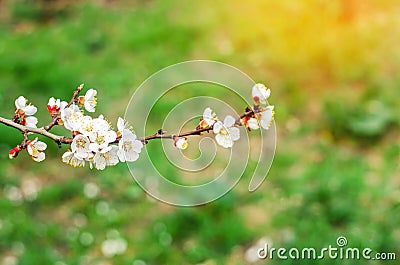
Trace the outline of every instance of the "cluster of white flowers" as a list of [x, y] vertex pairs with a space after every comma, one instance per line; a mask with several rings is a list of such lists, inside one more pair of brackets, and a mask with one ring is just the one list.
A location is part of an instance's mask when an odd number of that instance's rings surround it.
[[[89, 89], [85, 95], [72, 100], [69, 104], [65, 101], [51, 97], [48, 102], [47, 109], [50, 114], [56, 121], [56, 125], [62, 125], [72, 133], [73, 137], [70, 149], [63, 154], [62, 161], [74, 167], [81, 167], [88, 163], [91, 169], [94, 166], [97, 170], [102, 170], [107, 166], [111, 166], [115, 165], [119, 162], [132, 162], [138, 159], [143, 145], [122, 118], [118, 118], [117, 126], [118, 130], [114, 131], [108, 121], [101, 114], [98, 118], [93, 118], [84, 114], [85, 110], [89, 112], [94, 112], [97, 104], [97, 91], [94, 89]], [[37, 118], [33, 116], [37, 111], [36, 107], [31, 105], [22, 95], [15, 100], [16, 111], [15, 112], [14, 121], [22, 125], [35, 128], [38, 122]], [[47, 147], [47, 145], [36, 138], [31, 141], [26, 139], [24, 145], [18, 145], [9, 151], [9, 158], [15, 158], [24, 147], [35, 162], [42, 162], [46, 157], [44, 152]], [[79, 93], [83, 87], [82, 85], [77, 88]]]
[[274, 118], [274, 106], [270, 105], [266, 105], [267, 101], [271, 93], [269, 88], [268, 90], [263, 84], [255, 84], [252, 89], [252, 96], [254, 100], [254, 107], [253, 112], [257, 108], [258, 112], [255, 112], [253, 116], [248, 116], [241, 119], [241, 123], [246, 126], [248, 130], [256, 130], [261, 127], [264, 129], [268, 130], [270, 127]]
[[[107, 166], [112, 166], [124, 161], [132, 162], [137, 160], [143, 146], [142, 142], [138, 140], [135, 134], [127, 126], [122, 118], [118, 118], [117, 127], [119, 131], [114, 131], [106, 119], [101, 115], [96, 118], [85, 115], [79, 106], [83, 106], [88, 112], [94, 112], [97, 103], [96, 99], [97, 91], [93, 89], [89, 89], [84, 97], [78, 97], [78, 105], [74, 104], [64, 108], [60, 108], [61, 120], [64, 127], [72, 132], [74, 136], [70, 150], [64, 153], [62, 157], [63, 162], [75, 167], [81, 167], [88, 163], [91, 169], [94, 166], [97, 170], [102, 170]], [[118, 142], [118, 146], [112, 144]]]
[[[28, 127], [37, 128], [38, 119], [32, 115], [37, 113], [37, 109], [33, 104], [28, 104], [28, 100], [23, 96], [19, 96], [15, 101], [15, 107], [16, 107], [14, 119], [12, 119], [20, 124]], [[44, 142], [38, 141], [38, 138], [36, 138], [31, 141], [27, 140], [25, 143], [25, 147], [28, 153], [34, 161], [39, 162], [43, 161], [45, 159], [45, 155], [44, 150], [48, 147]], [[22, 149], [22, 145], [18, 145], [9, 151], [9, 158], [15, 158]]]
[[36, 128], [37, 122], [38, 124], [38, 120], [37, 118], [33, 116], [37, 111], [37, 109], [34, 105], [28, 104], [28, 100], [25, 97], [21, 96], [15, 100], [15, 105], [16, 109], [15, 114], [15, 118], [19, 119], [19, 123], [26, 126]]
[[251, 110], [253, 114], [247, 115], [240, 119], [236, 120], [230, 115], [226, 116], [222, 123], [215, 114], [208, 106], [204, 111], [203, 115], [197, 128], [202, 129], [212, 128], [212, 130], [215, 135], [216, 142], [221, 146], [225, 148], [232, 148], [234, 141], [240, 140], [240, 131], [238, 126], [243, 125], [249, 130], [255, 130], [261, 128], [268, 130], [270, 127], [274, 117], [274, 106], [266, 105], [270, 94], [270, 89], [268, 89], [262, 84], [255, 84], [252, 89], [252, 96], [254, 100], [254, 106]]

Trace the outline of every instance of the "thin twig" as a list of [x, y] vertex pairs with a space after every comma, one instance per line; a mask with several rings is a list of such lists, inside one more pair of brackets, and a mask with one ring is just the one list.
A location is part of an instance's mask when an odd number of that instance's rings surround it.
[[11, 120], [0, 117], [0, 123], [2, 123], [10, 127], [16, 128], [17, 129], [23, 133], [27, 133], [30, 132], [45, 136], [53, 140], [58, 143], [67, 144], [71, 144], [72, 142], [72, 138], [61, 136], [56, 135], [51, 133], [47, 131], [43, 128], [37, 128], [29, 127], [16, 123]]
[[[67, 105], [64, 107], [66, 108], [70, 106], [75, 102], [76, 102], [79, 94], [83, 87], [83, 85], [79, 85], [73, 93], [73, 95], [71, 99]], [[60, 113], [59, 113], [54, 117], [53, 117], [52, 121], [47, 125], [42, 128], [47, 131], [48, 131], [54, 126], [58, 124], [58, 122], [61, 118]]]

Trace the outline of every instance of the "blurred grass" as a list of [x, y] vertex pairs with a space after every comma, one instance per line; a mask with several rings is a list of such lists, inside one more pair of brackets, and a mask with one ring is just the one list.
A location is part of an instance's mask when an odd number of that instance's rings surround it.
[[[207, 1], [186, 3], [177, 1], [51, 1], [7, 0], [0, 3], [0, 117], [12, 117], [14, 98], [22, 94], [39, 107], [38, 117], [42, 125], [49, 120], [43, 108], [50, 96], [67, 99], [75, 87], [82, 82], [99, 90], [99, 113], [104, 113], [113, 123], [123, 112], [133, 89], [152, 73], [174, 63], [192, 59], [214, 59], [236, 66], [258, 81], [266, 83], [273, 91], [271, 101], [277, 108], [278, 146], [276, 157], [267, 180], [257, 192], [250, 194], [246, 192], [248, 173], [235, 189], [221, 199], [209, 205], [187, 209], [168, 206], [150, 199], [134, 182], [123, 164], [102, 172], [70, 168], [60, 162], [61, 151], [49, 141], [48, 160], [38, 165], [24, 154], [12, 161], [8, 160], [7, 151], [22, 140], [15, 130], [0, 125], [0, 169], [0, 259], [3, 264], [180, 264], [248, 264], [247, 250], [261, 238], [266, 237], [277, 247], [312, 246], [319, 248], [334, 243], [339, 235], [347, 236], [350, 246], [369, 247], [375, 251], [400, 253], [400, 176], [399, 171], [400, 137], [399, 92], [400, 52], [397, 48], [400, 38], [399, 7], [394, 0], [380, 1], [253, 1], [245, 4], [241, 1]], [[124, 253], [111, 258], [104, 256], [101, 249], [104, 240], [122, 238], [128, 246]], [[155, 113], [164, 113], [181, 100], [192, 95], [178, 89], [172, 97], [167, 97], [155, 107]], [[320, 264], [343, 264], [342, 260], [323, 260]], [[305, 261], [285, 261], [285, 264], [310, 264]], [[160, 167], [171, 170], [169, 164], [161, 162]], [[397, 264], [375, 261], [370, 264]], [[152, 122], [158, 127], [157, 114]], [[223, 92], [215, 90], [215, 96], [221, 96]], [[273, 260], [267, 263], [275, 264], [284, 262]], [[93, 192], [93, 184], [100, 190]]]

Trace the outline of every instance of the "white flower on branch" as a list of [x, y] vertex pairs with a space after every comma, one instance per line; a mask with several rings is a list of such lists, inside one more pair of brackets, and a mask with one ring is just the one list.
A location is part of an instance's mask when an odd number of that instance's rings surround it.
[[68, 104], [66, 101], [62, 101], [59, 99], [56, 100], [54, 97], [51, 97], [48, 102], [47, 107], [48, 112], [53, 116], [57, 115], [60, 110], [65, 108]]
[[95, 112], [95, 108], [97, 104], [97, 97], [96, 99], [97, 94], [97, 90], [93, 89], [89, 89], [86, 93], [85, 96], [80, 96], [78, 99], [78, 103], [82, 106], [89, 112]]
[[122, 134], [122, 133], [125, 129], [129, 129], [129, 128], [123, 118], [119, 117], [117, 121], [117, 127], [118, 131]]
[[255, 84], [252, 89], [252, 95], [253, 99], [257, 102], [260, 101], [260, 102], [265, 104], [267, 99], [269, 98], [271, 91], [264, 86], [266, 85], [260, 84]]
[[73, 140], [71, 146], [72, 152], [76, 153], [77, 156], [83, 159], [89, 158], [92, 153], [89, 149], [90, 141], [87, 136], [80, 134], [78, 135], [76, 135]]
[[83, 116], [80, 120], [80, 125], [79, 132], [86, 136], [89, 136], [91, 132], [92, 133], [94, 125], [93, 126], [93, 121], [92, 117], [88, 116]]
[[247, 125], [249, 129], [255, 130], [259, 129], [260, 125], [259, 127], [259, 123], [257, 119], [255, 118], [251, 118], [247, 121]]
[[174, 146], [178, 148], [179, 149], [183, 150], [187, 148], [188, 146], [187, 137], [176, 137], [174, 140]]
[[97, 104], [97, 97], [96, 99], [97, 94], [97, 90], [93, 89], [90, 89], [86, 92], [85, 97], [85, 101], [84, 105], [85, 109], [89, 112], [95, 112], [95, 108]]
[[15, 100], [15, 105], [18, 110], [20, 110], [25, 113], [25, 114], [30, 116], [35, 114], [37, 112], [37, 108], [33, 105], [29, 104], [27, 104], [27, 99], [25, 99], [22, 95]]
[[207, 107], [204, 111], [203, 113], [203, 117], [201, 119], [200, 117], [200, 122], [198, 128], [203, 129], [212, 126], [218, 119], [216, 115], [211, 109], [212, 108]]
[[83, 167], [85, 164], [85, 160], [77, 155], [76, 153], [71, 151], [68, 151], [63, 154], [62, 159], [63, 162], [74, 167]]
[[224, 120], [224, 124], [220, 121], [218, 121], [214, 124], [213, 128], [213, 132], [216, 134], [215, 138], [218, 144], [224, 147], [225, 148], [229, 148], [233, 146], [233, 142], [238, 140], [240, 137], [240, 132], [239, 128], [235, 127], [234, 128], [235, 123], [235, 119], [232, 116], [228, 115]]
[[118, 130], [121, 134], [121, 138], [119, 141], [118, 146], [119, 148], [117, 153], [119, 158], [121, 162], [126, 162], [124, 161], [131, 162], [136, 161], [139, 157], [139, 155], [143, 146], [143, 143], [139, 140], [137, 140], [137, 136], [131, 131], [125, 123], [123, 119], [119, 117], [118, 119], [117, 126]]
[[27, 103], [28, 101], [22, 95], [15, 100], [15, 108], [16, 106], [15, 116], [20, 119], [20, 124], [25, 126], [30, 127], [36, 128], [36, 126], [38, 122], [37, 118], [33, 116], [37, 111], [37, 109], [34, 105], [28, 104]]
[[65, 128], [71, 131], [78, 131], [80, 130], [81, 120], [83, 117], [83, 115], [81, 111], [77, 105], [73, 104], [72, 105], [68, 107], [61, 110], [61, 119], [63, 122]]
[[242, 125], [244, 125], [249, 131], [254, 130], [255, 130], [259, 129], [260, 125], [258, 119], [253, 117], [249, 117], [247, 116], [245, 117], [244, 117], [240, 120]]
[[28, 127], [36, 128], [37, 127], [38, 119], [36, 117], [32, 116], [28, 116], [22, 120], [21, 123], [23, 125], [24, 125]]
[[99, 117], [94, 119], [93, 120], [93, 130], [95, 131], [106, 130], [110, 130], [111, 126], [108, 122], [104, 117], [103, 115], [99, 115]]
[[45, 153], [43, 152], [47, 147], [46, 143], [39, 141], [38, 140], [37, 136], [34, 140], [30, 141], [27, 142], [26, 151], [27, 149], [27, 151], [34, 161], [39, 162], [43, 161], [45, 158]]
[[136, 135], [131, 132], [130, 130], [126, 129], [125, 129], [122, 134], [122, 138], [120, 139], [119, 144], [118, 156], [121, 162], [126, 162], [124, 161], [131, 162], [136, 161], [139, 157], [139, 155], [143, 146], [142, 142], [138, 140], [137, 139]]
[[112, 166], [116, 165], [119, 161], [118, 156], [118, 152], [119, 148], [115, 146], [109, 146], [109, 148], [107, 148], [97, 153], [94, 157], [94, 163], [95, 167], [99, 170], [103, 170], [106, 166]]
[[111, 129], [109, 125], [105, 119], [101, 116], [99, 118], [93, 119], [93, 127], [92, 131], [88, 135], [91, 143], [90, 144], [89, 149], [94, 152], [99, 152], [103, 149], [107, 148], [109, 144], [115, 141], [117, 137], [117, 133]]
[[256, 115], [258, 116], [262, 128], [268, 130], [270, 127], [274, 118], [274, 114], [275, 114], [274, 110], [274, 106], [267, 106], [264, 111], [261, 112]]

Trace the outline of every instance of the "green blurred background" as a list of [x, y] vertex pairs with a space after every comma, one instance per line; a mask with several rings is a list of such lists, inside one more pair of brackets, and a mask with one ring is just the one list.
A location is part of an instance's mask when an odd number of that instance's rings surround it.
[[[258, 260], [252, 251], [261, 242], [268, 241], [275, 247], [322, 247], [335, 244], [337, 236], [346, 236], [350, 247], [369, 247], [375, 252], [395, 252], [400, 259], [400, 132], [399, 98], [400, 74], [400, 6], [396, 0], [302, 1], [216, 1], [138, 0], [132, 1], [0, 0], [0, 116], [9, 118], [13, 116], [15, 98], [22, 94], [39, 107], [39, 124], [44, 125], [49, 119], [44, 107], [49, 97], [68, 99], [76, 86], [83, 83], [98, 90], [98, 113], [103, 113], [113, 121], [122, 114], [134, 88], [156, 71], [175, 63], [195, 59], [217, 60], [238, 67], [257, 81], [267, 84], [272, 90], [271, 104], [276, 105], [276, 113], [278, 147], [274, 162], [266, 181], [256, 193], [246, 192], [249, 176], [245, 175], [236, 188], [222, 198], [206, 206], [187, 208], [172, 207], [150, 198], [133, 181], [124, 163], [102, 171], [72, 168], [60, 162], [62, 151], [54, 143], [48, 142], [47, 159], [38, 165], [24, 153], [14, 160], [8, 160], [8, 150], [21, 141], [20, 132], [0, 125], [0, 264], [133, 264], [252, 264]], [[312, 264], [312, 261], [277, 260], [273, 259], [254, 264]], [[317, 264], [360, 264], [366, 261], [325, 259]], [[394, 261], [372, 261], [367, 264], [398, 264]], [[164, 105], [166, 111], [179, 102], [171, 101]], [[59, 127], [54, 132], [65, 132]]]

